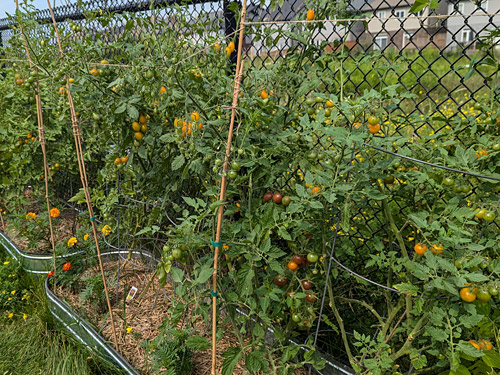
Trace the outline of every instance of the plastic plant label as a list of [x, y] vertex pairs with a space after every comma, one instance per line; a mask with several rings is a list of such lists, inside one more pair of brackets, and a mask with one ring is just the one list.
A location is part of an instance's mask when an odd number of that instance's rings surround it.
[[138, 289], [135, 287], [131, 287], [131, 288], [126, 298], [127, 303], [128, 302], [132, 300], [135, 296]]

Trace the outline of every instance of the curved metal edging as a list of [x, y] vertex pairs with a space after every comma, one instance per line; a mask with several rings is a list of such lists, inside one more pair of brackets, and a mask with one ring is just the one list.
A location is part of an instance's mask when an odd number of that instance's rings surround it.
[[[53, 269], [53, 256], [49, 253], [28, 253], [19, 249], [7, 235], [0, 230], [0, 246], [4, 248], [14, 259], [20, 263], [25, 271], [35, 274], [46, 274]], [[81, 252], [76, 252], [65, 255], [65, 257], [70, 257], [80, 253]]]
[[[122, 357], [89, 323], [74, 312], [70, 306], [55, 295], [50, 288], [48, 277], [45, 282], [45, 288], [48, 299], [49, 310], [58, 322], [67, 330], [82, 344], [123, 370], [127, 375], [140, 375], [129, 362]], [[127, 251], [101, 253], [101, 258], [112, 258], [130, 253]], [[145, 252], [132, 251], [132, 254], [138, 257], [147, 257], [156, 264], [157, 260], [152, 254]]]

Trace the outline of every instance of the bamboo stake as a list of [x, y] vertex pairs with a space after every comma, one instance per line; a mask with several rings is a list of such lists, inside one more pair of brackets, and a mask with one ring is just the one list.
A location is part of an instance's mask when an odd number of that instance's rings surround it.
[[[232, 105], [232, 109], [226, 149], [219, 201], [225, 201], [227, 182], [227, 175], [233, 131], [235, 120], [241, 81], [244, 65], [244, 59], [242, 62], [242, 49], [244, 34], [244, 25], [246, 14], [246, 0], [243, 0], [240, 22], [242, 26], [240, 28], [236, 67]], [[215, 246], [214, 261], [213, 283], [212, 288], [212, 362], [211, 375], [215, 375], [216, 361], [216, 342], [217, 320], [217, 282], [218, 260], [219, 255], [221, 231], [223, 218], [224, 205], [219, 205], [215, 243], [219, 246]]]
[[[86, 171], [83, 155], [82, 143], [79, 125], [75, 110], [69, 83], [68, 77], [66, 77], [66, 89], [70, 110], [78, 163], [82, 185], [84, 192], [88, 209], [98, 257], [100, 270], [103, 281], [104, 288], [108, 309], [110, 316], [113, 335], [115, 348], [118, 350], [118, 343], [111, 304], [110, 302], [108, 289], [102, 262], [100, 249], [92, 202], [88, 185], [88, 181]], [[50, 12], [55, 32], [59, 50], [59, 56], [63, 57], [63, 50], [61, 44], [57, 25], [53, 11], [49, 0], [47, 0], [49, 12]]]
[[[35, 84], [35, 88], [38, 130], [39, 136], [39, 141], [41, 146], [43, 157], [44, 171], [45, 193], [49, 224], [53, 258], [53, 271], [55, 276], [56, 270], [56, 257], [54, 233], [50, 211], [49, 186], [48, 187], [49, 173], [49, 168], [47, 158], [44, 130], [43, 113], [41, 100], [39, 80], [37, 79]], [[33, 64], [31, 58], [25, 33], [23, 29], [22, 23], [20, 20], [19, 26], [22, 37], [27, 58], [31, 69], [33, 69]], [[19, 10], [19, 1], [15, 0], [16, 6], [16, 10]], [[55, 287], [56, 283], [56, 279], [54, 276], [53, 281]], [[35, 71], [39, 71], [36, 67]]]

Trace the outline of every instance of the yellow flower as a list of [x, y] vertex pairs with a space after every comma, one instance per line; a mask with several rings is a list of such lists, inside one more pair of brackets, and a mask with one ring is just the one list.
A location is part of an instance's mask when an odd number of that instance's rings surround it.
[[131, 332], [133, 328], [132, 327], [128, 327], [127, 326], [126, 331], [127, 334]]
[[23, 319], [26, 320], [27, 318], [27, 314], [25, 313], [23, 313]]
[[10, 294], [12, 295], [15, 295], [16, 291], [17, 290], [13, 290], [13, 292], [12, 290]]
[[56, 208], [52, 208], [50, 211], [50, 216], [54, 218], [56, 218], [60, 216], [60, 210]]
[[36, 219], [37, 215], [36, 214], [32, 212], [28, 212], [25, 217], [26, 217], [27, 220], [32, 220]]
[[102, 233], [106, 236], [110, 234], [111, 232], [111, 227], [109, 225], [105, 225], [102, 229]]
[[11, 312], [8, 316], [8, 318], [12, 318], [14, 314], [12, 313]]
[[2, 264], [7, 265], [11, 262], [10, 261], [6, 261]]
[[67, 245], [70, 247], [74, 246], [77, 242], [77, 239], [74, 237], [72, 237], [68, 240]]
[[84, 240], [87, 240], [89, 238], [89, 234], [87, 232], [83, 237]]

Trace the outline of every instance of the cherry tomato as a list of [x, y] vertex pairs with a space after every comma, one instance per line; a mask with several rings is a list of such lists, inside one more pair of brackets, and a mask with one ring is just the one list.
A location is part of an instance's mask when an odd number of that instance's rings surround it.
[[294, 272], [298, 269], [298, 267], [297, 263], [296, 263], [292, 261], [287, 264], [289, 265], [287, 265], [290, 270]]
[[496, 151], [500, 151], [500, 143], [496, 143], [498, 144], [494, 144], [492, 147], [493, 150]]
[[417, 243], [414, 247], [414, 251], [419, 255], [423, 255], [427, 249], [427, 245], [421, 243]]
[[303, 290], [308, 290], [312, 289], [313, 285], [310, 281], [306, 280], [302, 280], [301, 282], [302, 286], [305, 289]]
[[313, 303], [317, 300], [316, 296], [315, 296], [311, 293], [307, 293], [306, 298], [307, 301], [311, 303]]
[[232, 162], [231, 167], [233, 170], [238, 171], [240, 170], [241, 166], [241, 164], [240, 163], [235, 161], [236, 162]]
[[276, 275], [273, 280], [273, 283], [279, 287], [282, 287], [286, 285], [288, 281], [286, 277], [281, 275]]
[[479, 219], [483, 219], [484, 216], [487, 211], [485, 210], [487, 209], [482, 209], [478, 210], [475, 214], [475, 217]]
[[310, 263], [314, 263], [318, 261], [319, 257], [317, 254], [313, 253], [308, 253], [307, 258], [307, 259]]
[[390, 175], [392, 176], [388, 176], [383, 179], [384, 184], [389, 185], [389, 184], [393, 184], [395, 180], [394, 176]]
[[486, 221], [490, 222], [496, 219], [496, 214], [494, 212], [490, 211], [486, 211], [483, 216], [483, 219]]
[[172, 251], [172, 256], [176, 259], [180, 259], [182, 256], [182, 251], [180, 249], [176, 248], [175, 247]]
[[489, 292], [491, 296], [497, 296], [499, 293], [499, 291], [496, 285], [495, 286], [491, 286], [488, 288], [488, 292]]
[[274, 203], [279, 204], [282, 202], [282, 195], [279, 193], [275, 193], [272, 198], [274, 202]]
[[369, 116], [367, 122], [371, 125], [375, 125], [379, 123], [379, 121], [378, 117], [371, 115], [373, 116]]
[[288, 206], [291, 202], [291, 197], [289, 196], [283, 196], [281, 204], [282, 202], [283, 206]]
[[479, 290], [476, 295], [479, 302], [486, 303], [490, 301], [491, 300], [491, 296], [487, 289], [480, 289]]
[[447, 177], [442, 180], [444, 181], [442, 181], [445, 186], [452, 186], [454, 184], [454, 180], [452, 178], [448, 177]]
[[306, 258], [301, 255], [294, 254], [292, 259], [297, 265], [301, 265], [305, 263], [306, 262]]
[[466, 302], [473, 302], [476, 298], [477, 297], [475, 289], [467, 288], [469, 287], [465, 287], [461, 289], [459, 294], [460, 294], [461, 299]]
[[267, 202], [271, 201], [271, 200], [273, 197], [273, 193], [271, 192], [266, 192], [263, 197], [264, 201]]
[[297, 323], [301, 321], [301, 319], [299, 315], [297, 314], [293, 314], [292, 316], [292, 320]]

